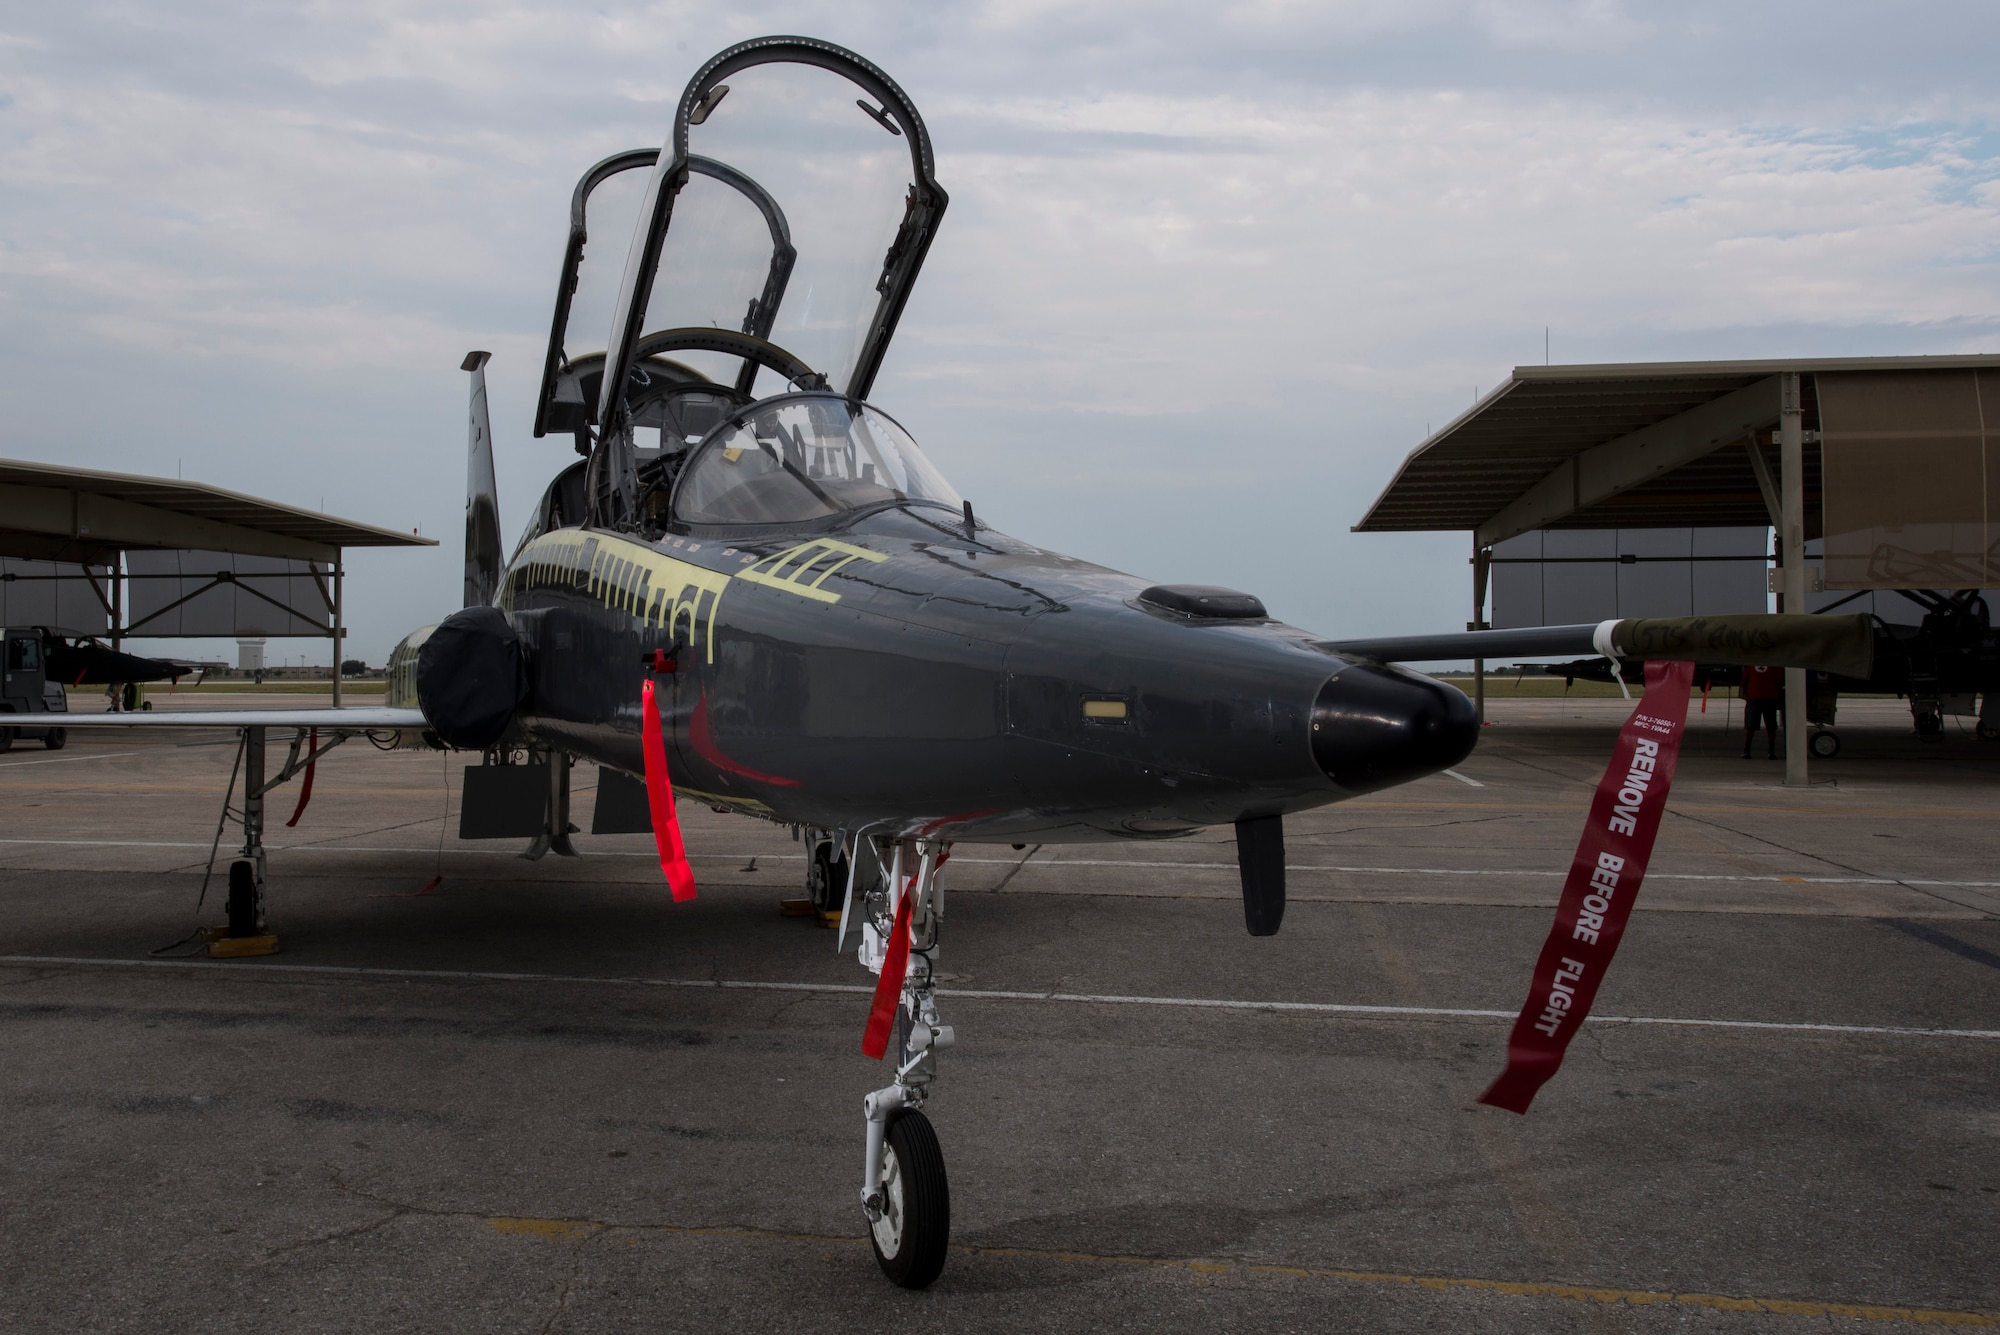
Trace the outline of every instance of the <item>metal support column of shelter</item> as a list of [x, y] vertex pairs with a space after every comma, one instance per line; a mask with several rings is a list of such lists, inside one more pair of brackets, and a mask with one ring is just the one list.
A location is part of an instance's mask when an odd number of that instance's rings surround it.
[[[1804, 613], [1806, 584], [1803, 483], [1803, 413], [1799, 372], [1783, 372], [1780, 376], [1780, 493], [1783, 523], [1780, 538], [1783, 610], [1793, 613]], [[1787, 667], [1784, 672], [1784, 702], [1785, 786], [1808, 785], [1808, 749], [1807, 682], [1805, 669]]]
[[[1484, 619], [1484, 608], [1489, 580], [1491, 548], [1480, 545], [1476, 535], [1473, 559], [1473, 618], [1466, 628], [1470, 631], [1487, 629]], [[1485, 659], [1476, 657], [1473, 664], [1474, 701], [1476, 718], [1483, 727], [1485, 720]]]
[[342, 667], [344, 647], [344, 633], [342, 600], [343, 582], [343, 552], [336, 548], [333, 565], [332, 590], [332, 640], [333, 644], [332, 707], [339, 708], [342, 704]]

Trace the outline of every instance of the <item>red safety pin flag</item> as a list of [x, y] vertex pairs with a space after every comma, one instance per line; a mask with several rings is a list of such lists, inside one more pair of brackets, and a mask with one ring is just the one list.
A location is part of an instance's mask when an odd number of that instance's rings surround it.
[[306, 809], [312, 794], [316, 765], [317, 743], [317, 729], [309, 729], [308, 750], [308, 760], [304, 772], [300, 794], [295, 810], [286, 824], [287, 828], [295, 827]]
[[1586, 826], [1567, 877], [1554, 923], [1538, 958], [1527, 998], [1510, 1033], [1507, 1066], [1478, 1102], [1525, 1114], [1539, 1088], [1557, 1072], [1570, 1042], [1587, 1016], [1620, 941], [1651, 856], [1684, 733], [1694, 664], [1686, 662], [1647, 662], [1645, 694], [1619, 734], [1613, 757], [1593, 797]]
[[864, 1035], [863, 1048], [865, 1056], [878, 1060], [885, 1055], [908, 969], [911, 941], [910, 927], [915, 896], [912, 888], [906, 887], [899, 902]]
[[663, 734], [652, 679], [642, 683], [642, 737], [646, 786], [652, 826], [663, 872], [675, 902], [684, 901], [696, 897], [696, 886], [686, 857], [667, 768]]
[[[921, 862], [918, 875], [906, 877], [864, 1034], [863, 1049], [866, 1056], [878, 1060], [884, 1056], [907, 974], [912, 945], [912, 920], [916, 886], [922, 877]], [[938, 853], [930, 871], [933, 879], [951, 856], [949, 848]]]

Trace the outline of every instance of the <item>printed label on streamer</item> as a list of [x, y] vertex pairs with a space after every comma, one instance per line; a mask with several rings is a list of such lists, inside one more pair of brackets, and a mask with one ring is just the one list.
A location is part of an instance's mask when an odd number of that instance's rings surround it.
[[1569, 1042], [1585, 1020], [1621, 938], [1648, 865], [1674, 772], [1684, 731], [1694, 664], [1687, 662], [1647, 662], [1645, 694], [1619, 735], [1612, 759], [1593, 797], [1586, 825], [1566, 880], [1553, 926], [1537, 960], [1529, 994], [1509, 1037], [1507, 1067], [1478, 1102], [1525, 1114], [1539, 1088], [1557, 1072]]

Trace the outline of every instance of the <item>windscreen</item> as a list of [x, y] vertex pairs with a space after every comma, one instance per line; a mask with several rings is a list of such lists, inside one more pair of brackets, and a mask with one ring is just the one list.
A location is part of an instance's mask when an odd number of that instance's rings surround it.
[[[774, 62], [732, 72], [718, 101], [712, 91], [705, 119], [689, 126], [688, 153], [722, 162], [757, 183], [781, 208], [797, 258], [767, 337], [840, 386], [848, 383], [881, 297], [878, 287], [911, 190], [910, 144], [878, 118], [878, 104], [848, 78], [817, 66]], [[715, 182], [693, 174], [674, 207], [644, 328], [649, 331], [695, 324], [742, 330], [748, 302], [760, 292], [769, 252], [768, 235], [744, 216], [753, 206]]]
[[809, 395], [771, 401], [725, 427], [708, 441], [677, 488], [673, 512], [682, 523], [745, 524], [801, 522], [886, 503], [920, 502], [960, 509], [963, 501], [898, 425], [874, 409], [833, 395]]

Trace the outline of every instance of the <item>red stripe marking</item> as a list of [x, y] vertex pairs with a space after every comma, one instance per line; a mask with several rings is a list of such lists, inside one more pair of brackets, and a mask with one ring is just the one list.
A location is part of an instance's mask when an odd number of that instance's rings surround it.
[[719, 770], [755, 781], [783, 787], [798, 787], [800, 780], [763, 773], [744, 765], [723, 754], [716, 744], [712, 733], [705, 687], [690, 722], [690, 741], [696, 753]]

